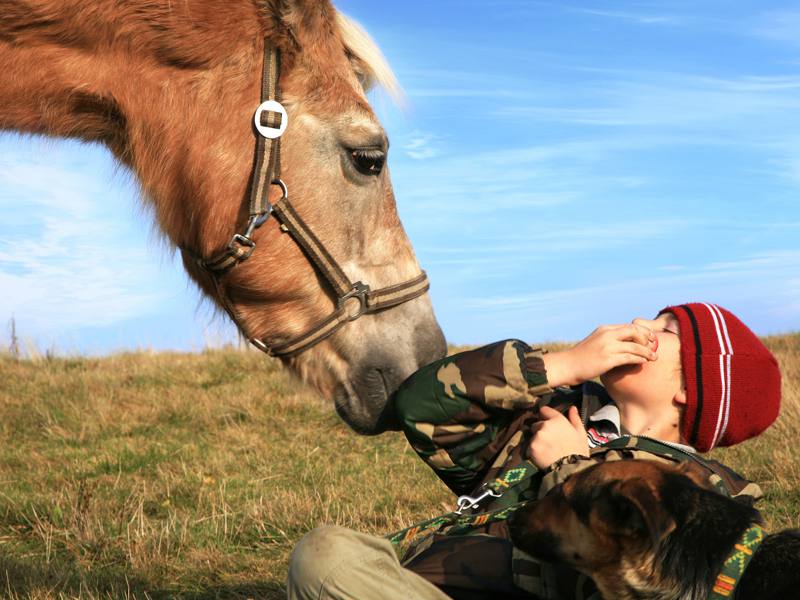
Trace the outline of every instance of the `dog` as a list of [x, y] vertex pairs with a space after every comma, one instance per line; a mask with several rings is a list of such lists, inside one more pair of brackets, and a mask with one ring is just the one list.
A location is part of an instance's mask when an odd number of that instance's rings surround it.
[[[539, 560], [567, 565], [592, 578], [605, 600], [706, 600], [714, 590], [715, 597], [736, 600], [800, 600], [800, 530], [788, 530], [765, 537], [738, 581], [719, 575], [735, 547], [741, 550], [743, 533], [752, 531], [759, 536], [761, 517], [756, 509], [716, 493], [702, 473], [688, 461], [679, 466], [647, 460], [627, 460], [602, 463], [575, 474], [543, 498], [520, 509], [508, 523], [514, 545]], [[738, 558], [727, 563], [735, 566]]]

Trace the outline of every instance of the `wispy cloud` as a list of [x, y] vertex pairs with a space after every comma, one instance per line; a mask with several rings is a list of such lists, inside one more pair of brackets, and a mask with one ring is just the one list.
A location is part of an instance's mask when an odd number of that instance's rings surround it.
[[437, 147], [439, 138], [435, 135], [419, 131], [415, 131], [410, 134], [402, 147], [406, 155], [415, 160], [423, 160], [433, 158], [440, 154], [439, 148]]
[[473, 317], [479, 339], [486, 341], [506, 334], [531, 340], [578, 339], [602, 323], [625, 322], [637, 316], [650, 316], [667, 304], [689, 301], [711, 301], [722, 305], [738, 314], [745, 322], [761, 334], [785, 332], [788, 323], [800, 324], [800, 250], [761, 253], [725, 264], [720, 263], [708, 264], [697, 268], [637, 277], [627, 277], [601, 284], [554, 289], [539, 289], [531, 293], [495, 295], [462, 299], [463, 306]]
[[[592, 286], [553, 290], [525, 294], [481, 297], [465, 300], [467, 307], [515, 310], [540, 306], [555, 308], [558, 304], [569, 299], [613, 296], [620, 298], [633, 293], [646, 293], [650, 297], [655, 289], [660, 293], [667, 289], [694, 297], [711, 288], [717, 295], [721, 289], [741, 291], [751, 287], [754, 278], [777, 283], [776, 275], [782, 276], [781, 283], [790, 282], [793, 286], [779, 290], [749, 289], [748, 297], [779, 292], [775, 301], [788, 300], [800, 281], [800, 250], [785, 250], [759, 253], [736, 261], [710, 263], [673, 275], [653, 277], [639, 277]], [[792, 304], [797, 304], [797, 297], [792, 297]], [[675, 301], [663, 297], [661, 301]]]
[[[459, 99], [472, 100], [480, 99], [501, 100], [529, 100], [541, 97], [541, 93], [505, 72], [491, 72], [466, 69], [462, 67], [458, 69], [413, 69], [403, 73], [403, 80], [407, 82], [407, 92], [412, 101], [419, 103], [435, 100]], [[555, 60], [554, 56], [546, 56], [542, 59], [549, 62]]]
[[[490, 264], [502, 263], [504, 257], [513, 257], [517, 263], [530, 262], [550, 262], [554, 255], [563, 256], [567, 254], [585, 254], [598, 249], [607, 250], [671, 237], [676, 229], [693, 226], [690, 221], [674, 218], [665, 218], [650, 220], [633, 219], [627, 222], [590, 224], [584, 223], [570, 223], [567, 228], [561, 223], [534, 222], [531, 234], [507, 233], [501, 236], [472, 236], [462, 244], [456, 245], [441, 243], [434, 246], [421, 245], [419, 250], [427, 255], [431, 264], [457, 264], [467, 260]], [[515, 228], [520, 231], [527, 229], [520, 223], [516, 223]]]
[[686, 10], [680, 14], [675, 14], [674, 9], [679, 8], [673, 3], [661, 3], [665, 6], [654, 5], [650, 3], [611, 2], [605, 3], [608, 8], [603, 7], [602, 3], [595, 3], [594, 7], [578, 6], [558, 2], [539, 0], [495, 0], [492, 5], [495, 9], [491, 14], [496, 18], [542, 18], [545, 14], [555, 12], [563, 13], [569, 16], [580, 15], [588, 17], [622, 21], [635, 25], [654, 26], [681, 25], [693, 20], [694, 16], [691, 10]]
[[522, 104], [505, 103], [494, 112], [500, 116], [556, 122], [612, 127], [648, 127], [663, 130], [679, 126], [723, 125], [735, 122], [738, 128], [752, 120], [752, 130], [764, 127], [765, 123], [783, 127], [795, 121], [786, 119], [800, 110], [800, 75], [771, 76], [739, 76], [727, 78], [701, 76], [681, 73], [618, 71], [608, 74], [600, 81], [588, 82], [583, 86], [579, 95], [562, 91], [564, 96], [570, 95], [573, 99], [567, 102], [554, 91], [550, 103]]
[[[0, 218], [5, 224], [0, 227], [0, 314], [7, 318], [14, 315], [24, 326], [28, 333], [50, 335], [76, 328], [107, 326], [153, 310], [166, 299], [166, 292], [158, 291], [148, 284], [158, 268], [157, 252], [140, 245], [129, 246], [125, 223], [131, 220], [134, 208], [130, 205], [121, 207], [119, 191], [103, 184], [102, 178], [83, 169], [75, 169], [70, 158], [62, 155], [65, 164], [59, 164], [57, 150], [54, 159], [47, 165], [24, 151], [18, 154], [7, 153], [0, 162]], [[23, 224], [12, 217], [22, 209], [29, 215]], [[128, 214], [128, 219], [122, 219], [115, 211], [121, 208]]]
[[764, 13], [756, 20], [756, 24], [751, 30], [753, 34], [761, 38], [794, 46], [800, 46], [800, 10], [793, 8], [791, 9], [772, 10]]
[[799, 186], [800, 186], [800, 156], [793, 156], [795, 157], [788, 158], [782, 161], [785, 176]]
[[645, 14], [627, 11], [609, 10], [593, 9], [569, 6], [564, 6], [565, 10], [573, 13], [608, 18], [621, 20], [644, 25], [675, 25], [681, 23], [683, 19], [673, 15], [667, 15]]
[[[393, 166], [394, 183], [403, 218], [414, 231], [429, 232], [457, 230], [473, 239], [476, 232], [501, 231], [506, 236], [510, 222], [513, 231], [533, 223], [540, 224], [539, 230], [548, 229], [578, 232], [578, 236], [590, 237], [594, 232], [579, 234], [579, 228], [571, 229], [575, 219], [593, 219], [603, 198], [636, 196], [639, 189], [644, 195], [652, 185], [650, 174], [620, 168], [620, 158], [667, 143], [671, 140], [643, 136], [620, 136], [471, 152], [469, 148], [454, 148], [430, 161], [401, 161]], [[597, 227], [597, 239], [605, 239], [601, 228]], [[542, 222], [545, 213], [551, 221], [550, 225]], [[575, 247], [584, 247], [585, 242], [576, 242]]]
[[[800, 187], [800, 131], [794, 131], [788, 127], [785, 137], [774, 140], [764, 146], [771, 150], [774, 156], [770, 162], [774, 168], [774, 173], [769, 174], [780, 178], [796, 187]], [[796, 203], [796, 196], [794, 199]]]

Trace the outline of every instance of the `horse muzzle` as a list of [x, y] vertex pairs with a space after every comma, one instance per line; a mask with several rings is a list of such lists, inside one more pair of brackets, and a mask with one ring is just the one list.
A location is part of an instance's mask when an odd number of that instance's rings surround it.
[[400, 430], [400, 425], [395, 415], [393, 397], [402, 382], [418, 369], [446, 355], [446, 341], [436, 322], [431, 328], [419, 328], [414, 338], [414, 351], [410, 361], [399, 357], [384, 349], [368, 353], [365, 361], [360, 365], [352, 369], [347, 381], [338, 384], [334, 393], [334, 399], [336, 410], [343, 420], [356, 432], [363, 435], [375, 435], [388, 430]]

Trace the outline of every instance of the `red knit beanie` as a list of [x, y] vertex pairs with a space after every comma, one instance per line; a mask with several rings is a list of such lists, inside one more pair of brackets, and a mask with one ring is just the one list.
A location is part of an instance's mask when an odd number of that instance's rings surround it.
[[692, 303], [664, 308], [660, 313], [669, 312], [675, 315], [680, 325], [681, 360], [686, 389], [687, 403], [681, 426], [681, 432], [685, 440], [701, 452], [706, 452], [717, 446], [730, 446], [760, 434], [777, 418], [780, 409], [781, 377], [776, 359], [751, 330], [729, 311], [714, 304]]

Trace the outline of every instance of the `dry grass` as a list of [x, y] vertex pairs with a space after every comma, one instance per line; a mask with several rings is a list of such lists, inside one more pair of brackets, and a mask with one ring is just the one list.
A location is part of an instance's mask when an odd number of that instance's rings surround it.
[[783, 377], [782, 404], [781, 415], [775, 424], [759, 437], [735, 447], [714, 451], [713, 457], [729, 465], [760, 484], [766, 496], [759, 507], [765, 516], [769, 529], [779, 529], [800, 526], [800, 334], [767, 338], [765, 342], [779, 360]]
[[[197, 355], [136, 353], [100, 359], [56, 358], [22, 361], [0, 356], [0, 595], [13, 598], [283, 598], [286, 560], [295, 542], [316, 524], [335, 523], [374, 533], [391, 531], [450, 507], [451, 497], [396, 434], [364, 439], [350, 433], [329, 409], [272, 363], [253, 353], [215, 351]], [[722, 459], [762, 483], [768, 495], [761, 507], [771, 528], [799, 526], [800, 500], [796, 440], [800, 434], [800, 334], [768, 339], [785, 372], [785, 404], [781, 420], [767, 435], [740, 448], [719, 453]]]
[[440, 509], [446, 494], [397, 434], [365, 439], [353, 435], [325, 405], [261, 355], [238, 352], [211, 352], [199, 355], [131, 354], [99, 359], [0, 360], [0, 588], [19, 598], [181, 597], [188, 598], [282, 597], [286, 558], [295, 541], [318, 523], [337, 523], [370, 531], [391, 531]]

